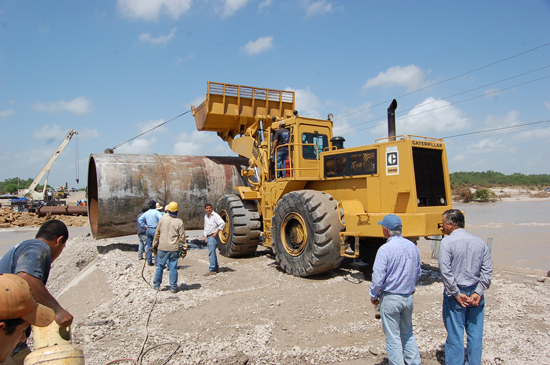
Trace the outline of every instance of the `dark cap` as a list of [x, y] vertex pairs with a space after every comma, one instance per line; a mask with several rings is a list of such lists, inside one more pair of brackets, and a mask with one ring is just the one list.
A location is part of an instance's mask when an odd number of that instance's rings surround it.
[[149, 208], [153, 209], [155, 208], [157, 203], [156, 202], [155, 200], [150, 200], [148, 204]]

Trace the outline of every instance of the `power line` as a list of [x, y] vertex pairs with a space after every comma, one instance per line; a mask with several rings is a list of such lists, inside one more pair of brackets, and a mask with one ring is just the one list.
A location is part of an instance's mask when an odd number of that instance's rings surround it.
[[119, 144], [112, 148], [112, 150], [114, 150], [119, 147], [143, 135], [150, 132], [155, 129], [160, 127], [190, 112], [192, 110], [189, 110], [173, 118], [154, 127], [130, 139], [124, 142], [119, 143]]
[[[477, 87], [472, 89], [438, 99], [421, 105], [424, 106], [440, 101], [440, 99], [448, 99], [477, 90], [490, 86], [519, 77], [524, 76], [531, 73], [545, 69], [550, 67], [549, 65], [532, 70], [510, 77]], [[373, 123], [377, 121], [385, 119], [385, 117], [381, 117], [371, 121], [367, 121], [363, 122], [341, 129], [340, 132], [360, 125], [369, 123]], [[401, 110], [395, 114], [402, 114], [409, 111], [413, 110], [417, 107]], [[489, 95], [489, 93], [483, 95]]]
[[[482, 97], [497, 93], [527, 84], [542, 80], [543, 79], [550, 78], [550, 75], [518, 84], [502, 89], [486, 93], [466, 99], [452, 103], [446, 105], [421, 112], [403, 117], [398, 120], [401, 120], [412, 117], [431, 112], [444, 108], [450, 107], [450, 106], [462, 103], [476, 99]], [[370, 129], [368, 128], [363, 128], [357, 130], [348, 132], [346, 133], [342, 133], [342, 135], [346, 135], [353, 132], [355, 133], [363, 130]], [[384, 116], [373, 121], [364, 123], [362, 124], [368, 123], [372, 123], [376, 121], [384, 119]], [[373, 127], [369, 128], [372, 129], [378, 126], [378, 124]], [[431, 102], [424, 105], [434, 103]]]
[[[497, 64], [514, 58], [550, 45], [550, 42], [542, 45], [528, 50], [514, 55], [500, 60], [461, 74], [452, 77], [442, 81], [433, 84], [413, 91], [402, 95], [397, 97], [396, 99], [402, 98], [418, 92], [455, 79], [469, 74], [489, 67]], [[356, 114], [387, 103], [391, 102], [393, 99], [387, 100], [371, 106], [340, 117], [333, 119], [336, 120], [343, 119]]]
[[528, 123], [520, 124], [513, 126], [504, 127], [492, 129], [473, 132], [459, 134], [443, 137], [441, 138], [444, 139], [449, 139], [458, 137], [474, 135], [479, 134], [492, 132], [505, 130], [524, 127], [527, 126], [535, 125], [539, 124], [548, 123], [550, 122], [550, 120], [543, 120], [545, 121], [532, 122]]

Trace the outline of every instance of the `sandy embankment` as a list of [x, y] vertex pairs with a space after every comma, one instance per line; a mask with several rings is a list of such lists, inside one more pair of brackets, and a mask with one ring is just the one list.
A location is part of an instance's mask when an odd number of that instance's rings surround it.
[[[260, 248], [255, 257], [244, 259], [219, 258], [222, 272], [215, 276], [203, 277], [208, 265], [207, 252], [203, 250], [190, 250], [188, 256], [179, 262], [179, 293], [171, 294], [167, 287], [169, 274], [165, 272], [162, 291], [156, 293], [141, 277], [143, 261], [138, 261], [135, 240], [108, 239], [96, 241], [89, 237], [76, 237], [71, 239], [62, 255], [53, 265], [48, 286], [64, 306], [75, 315], [73, 330], [75, 341], [84, 349], [87, 365], [102, 364], [121, 358], [137, 358], [142, 349], [167, 342], [176, 342], [181, 345], [168, 364], [385, 364], [384, 334], [368, 299], [369, 279], [351, 259], [346, 259], [338, 270], [322, 276], [307, 279], [290, 276], [280, 270], [268, 250]], [[487, 304], [483, 364], [545, 364], [550, 357], [550, 279], [497, 270], [492, 286], [486, 293]], [[441, 364], [446, 331], [441, 321], [442, 285], [435, 261], [424, 258], [423, 277], [417, 285], [414, 314], [415, 332], [424, 364]], [[163, 345], [145, 356], [146, 363], [160, 363], [177, 345]], [[153, 279], [154, 268], [145, 266], [144, 276], [150, 283]]]
[[[524, 202], [533, 201], [550, 200], [550, 194], [544, 191], [538, 190], [531, 190], [521, 187], [502, 187], [498, 188], [490, 188], [490, 190], [496, 194], [498, 201], [522, 201]], [[472, 194], [478, 189], [471, 188]]]

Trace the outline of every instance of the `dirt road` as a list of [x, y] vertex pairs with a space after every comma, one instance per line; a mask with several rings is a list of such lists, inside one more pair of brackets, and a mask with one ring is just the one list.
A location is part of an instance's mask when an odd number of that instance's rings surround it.
[[[352, 260], [345, 260], [341, 268], [329, 274], [307, 279], [290, 276], [280, 271], [268, 250], [260, 249], [255, 257], [237, 260], [219, 257], [222, 272], [215, 276], [203, 277], [208, 267], [207, 251], [190, 249], [188, 256], [179, 262], [179, 292], [172, 295], [168, 289], [168, 272], [164, 276], [163, 290], [155, 292], [141, 277], [144, 261], [138, 261], [136, 240], [111, 239], [95, 241], [89, 237], [76, 237], [71, 239], [62, 255], [53, 265], [48, 286], [75, 317], [73, 328], [75, 340], [84, 350], [87, 364], [104, 364], [119, 358], [137, 358], [142, 351], [156, 345], [172, 341], [181, 345], [167, 364], [385, 364], [384, 338], [380, 322], [374, 318], [374, 310], [368, 299], [369, 279]], [[536, 276], [497, 271], [490, 289], [486, 292], [487, 304], [483, 360], [485, 364], [548, 364], [550, 357], [550, 279]], [[441, 317], [443, 285], [435, 263], [425, 258], [423, 276], [417, 286], [415, 296], [414, 329], [424, 364], [444, 364], [442, 347], [446, 336]], [[144, 363], [158, 364], [176, 348], [177, 344], [166, 344], [145, 354]], [[145, 266], [144, 278], [152, 283], [155, 268]]]

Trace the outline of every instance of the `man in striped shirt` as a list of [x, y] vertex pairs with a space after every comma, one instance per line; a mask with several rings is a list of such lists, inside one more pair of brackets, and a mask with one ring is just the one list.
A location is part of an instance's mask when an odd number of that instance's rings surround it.
[[402, 220], [397, 216], [389, 213], [378, 224], [383, 226], [383, 234], [388, 241], [378, 250], [373, 269], [372, 282], [369, 292], [372, 304], [376, 305], [379, 300], [382, 325], [386, 338], [386, 349], [389, 363], [393, 365], [411, 365], [421, 364], [418, 346], [413, 332], [412, 315], [414, 305], [413, 298], [416, 283], [422, 275], [419, 251], [415, 244], [401, 236], [402, 232]]

